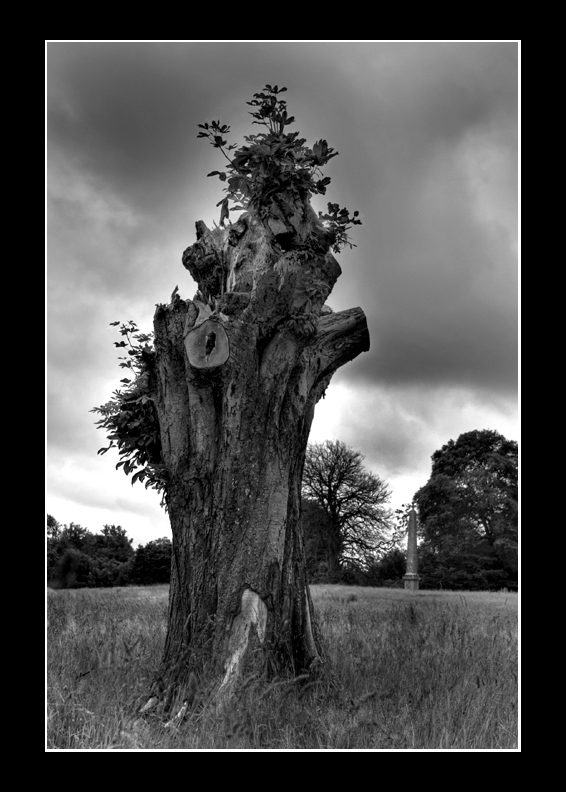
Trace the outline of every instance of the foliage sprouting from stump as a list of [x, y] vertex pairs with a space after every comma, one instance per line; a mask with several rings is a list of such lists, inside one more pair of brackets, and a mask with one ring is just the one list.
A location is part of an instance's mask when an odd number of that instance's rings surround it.
[[[218, 176], [221, 181], [226, 183], [225, 191], [228, 195], [216, 204], [221, 207], [221, 225], [228, 218], [229, 212], [254, 209], [262, 216], [268, 215], [272, 205], [283, 194], [293, 203], [303, 202], [316, 193], [324, 195], [331, 179], [320, 170], [338, 153], [322, 138], [310, 148], [306, 145], [306, 138], [299, 138], [299, 132], [289, 132], [285, 129], [296, 120], [293, 116], [288, 116], [286, 102], [279, 97], [287, 88], [268, 85], [247, 104], [257, 109], [249, 114], [255, 119], [252, 123], [264, 126], [266, 131], [253, 135], [244, 136], [245, 145], [229, 144], [225, 137], [231, 128], [217, 121], [201, 124], [198, 137], [208, 138], [212, 146], [219, 149], [229, 162], [224, 171], [213, 171], [207, 176]], [[318, 213], [328, 231], [333, 251], [338, 253], [346, 243], [353, 248], [347, 232], [352, 226], [362, 224], [357, 210], [351, 217], [348, 210], [334, 203], [328, 203], [328, 213]]]

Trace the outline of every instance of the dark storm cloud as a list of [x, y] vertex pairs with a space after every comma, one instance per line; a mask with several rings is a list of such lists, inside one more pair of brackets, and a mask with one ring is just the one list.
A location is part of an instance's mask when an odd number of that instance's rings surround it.
[[[152, 213], [162, 214], [170, 203], [186, 190], [191, 179], [202, 179], [202, 163], [206, 160], [214, 161], [217, 155], [196, 139], [197, 123], [221, 117], [228, 123], [244, 125], [249, 133], [249, 118], [245, 102], [283, 67], [299, 87], [304, 81], [305, 62], [292, 64], [293, 45], [186, 42], [168, 44], [127, 42], [123, 43], [56, 43], [48, 47], [48, 135], [52, 144], [79, 158], [84, 166], [104, 175], [109, 184], [133, 197], [138, 207], [150, 207]], [[320, 66], [310, 70], [313, 77], [322, 70]]]
[[517, 359], [517, 280], [516, 261], [508, 240], [498, 238], [497, 230], [479, 226], [465, 206], [447, 208], [438, 213], [421, 195], [417, 209], [409, 199], [400, 215], [384, 214], [377, 223], [378, 252], [373, 280], [364, 265], [367, 282], [375, 287], [363, 296], [372, 340], [372, 353], [361, 358], [355, 372], [382, 382], [417, 382], [435, 384], [492, 386], [497, 390], [515, 391], [516, 385]]
[[[355, 230], [358, 249], [348, 259], [347, 277], [353, 278], [349, 285], [339, 283], [347, 302], [361, 293], [370, 328], [372, 351], [353, 366], [349, 374], [384, 383], [410, 383], [488, 386], [514, 394], [516, 387], [517, 351], [516, 170], [517, 130], [516, 47], [485, 45], [408, 45], [406, 49], [387, 44], [372, 63], [351, 61], [350, 74], [360, 76], [373, 69], [374, 83], [364, 82], [367, 113], [360, 109], [357, 137], [367, 136], [363, 156], [370, 162], [368, 139], [373, 141], [373, 166], [367, 165], [374, 192], [365, 180], [361, 182], [364, 227]], [[348, 100], [353, 113], [352, 91], [347, 91]]]
[[[328, 195], [314, 200], [315, 209], [324, 209], [328, 199], [362, 212], [363, 226], [352, 229], [353, 250], [346, 248], [338, 257], [343, 273], [328, 301], [336, 311], [360, 305], [368, 318], [372, 349], [336, 373], [335, 382], [356, 406], [342, 411], [337, 436], [361, 450], [372, 463], [382, 459], [391, 475], [427, 464], [431, 453], [458, 432], [466, 403], [486, 405], [505, 420], [505, 405], [515, 405], [517, 349], [517, 43], [276, 42], [48, 43], [47, 67], [48, 221], [48, 440], [63, 454], [94, 453], [105, 441], [93, 428], [92, 406], [107, 401], [121, 376], [110, 321], [135, 319], [143, 330], [150, 330], [155, 303], [166, 301], [177, 283], [182, 297], [192, 297], [196, 288], [181, 264], [182, 250], [195, 241], [195, 220], [218, 221], [222, 184], [205, 174], [223, 166], [222, 156], [197, 136], [197, 124], [217, 118], [232, 126], [230, 142], [254, 131], [245, 102], [267, 82], [287, 86], [289, 108], [308, 143], [324, 137], [340, 153], [325, 170], [332, 179]], [[479, 428], [482, 412], [468, 410], [464, 430]]]
[[201, 107], [205, 101], [205, 89], [194, 70], [189, 51], [188, 73], [184, 73], [174, 53], [179, 45], [163, 46], [147, 44], [82, 43], [78, 44], [52, 44], [48, 51], [48, 72], [51, 76], [49, 97], [48, 130], [51, 140], [82, 160], [86, 166], [104, 175], [111, 185], [117, 185], [143, 203], [145, 195], [149, 201], [155, 198], [155, 190], [163, 183], [175, 183], [180, 177], [180, 159], [193, 136], [194, 120], [189, 121], [192, 106]]
[[[341, 257], [345, 273], [329, 302], [341, 308], [360, 302], [368, 315], [373, 350], [357, 364], [351, 375], [384, 382], [490, 383], [496, 388], [513, 388], [516, 376], [516, 262], [508, 230], [478, 216], [478, 188], [466, 173], [466, 157], [484, 158], [504, 187], [498, 201], [515, 203], [516, 102], [516, 45], [482, 43], [334, 43], [199, 42], [169, 43], [52, 43], [48, 49], [50, 158], [63, 159], [71, 178], [80, 172], [93, 188], [82, 196], [87, 212], [81, 212], [80, 200], [63, 185], [50, 229], [71, 255], [75, 295], [86, 287], [105, 297], [128, 291], [142, 293], [151, 274], [140, 272], [139, 250], [186, 227], [185, 245], [191, 243], [193, 221], [210, 210], [204, 200], [189, 219], [184, 198], [189, 191], [208, 197], [211, 208], [221, 193], [203, 174], [217, 165], [219, 155], [195, 137], [197, 123], [216, 117], [250, 131], [245, 102], [267, 79], [290, 85], [289, 102], [303, 132], [324, 135], [342, 152], [330, 168], [338, 200], [362, 211], [364, 225], [352, 234], [359, 247]], [[99, 229], [93, 219], [97, 204], [107, 216], [105, 254], [101, 255]], [[487, 190], [492, 174], [475, 167]], [[167, 231], [159, 237], [163, 217], [169, 220]]]

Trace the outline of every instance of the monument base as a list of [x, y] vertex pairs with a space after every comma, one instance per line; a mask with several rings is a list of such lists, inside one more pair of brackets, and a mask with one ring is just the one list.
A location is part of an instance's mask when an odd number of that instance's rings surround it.
[[403, 579], [404, 583], [404, 589], [409, 590], [419, 590], [419, 586], [420, 576], [414, 573], [409, 573], [404, 575]]

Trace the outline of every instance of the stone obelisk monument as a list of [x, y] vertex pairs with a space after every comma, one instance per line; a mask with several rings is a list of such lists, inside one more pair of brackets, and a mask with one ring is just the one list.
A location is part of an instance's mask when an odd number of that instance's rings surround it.
[[418, 573], [417, 542], [417, 520], [415, 508], [413, 506], [409, 513], [408, 536], [407, 556], [406, 567], [406, 573], [403, 578], [404, 582], [404, 588], [410, 590], [418, 590], [420, 577]]

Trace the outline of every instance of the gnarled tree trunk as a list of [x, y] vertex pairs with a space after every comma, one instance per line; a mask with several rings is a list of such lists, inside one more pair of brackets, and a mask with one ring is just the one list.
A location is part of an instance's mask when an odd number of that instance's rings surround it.
[[299, 516], [302, 468], [315, 405], [324, 392], [334, 371], [370, 346], [364, 313], [358, 308], [333, 314], [324, 304], [341, 271], [329, 249], [331, 240], [308, 203], [291, 205], [280, 202], [260, 217], [251, 211], [232, 226], [210, 229], [198, 221], [196, 242], [183, 253], [183, 263], [200, 287], [192, 302], [176, 295], [169, 305], [157, 307], [154, 319], [157, 371], [157, 403], [163, 460], [167, 473], [167, 504], [174, 537], [168, 632], [161, 671], [162, 689], [183, 690], [198, 656], [205, 656], [222, 692], [228, 693], [243, 669], [259, 664], [280, 674], [285, 669], [303, 673], [321, 658], [307, 581]]

